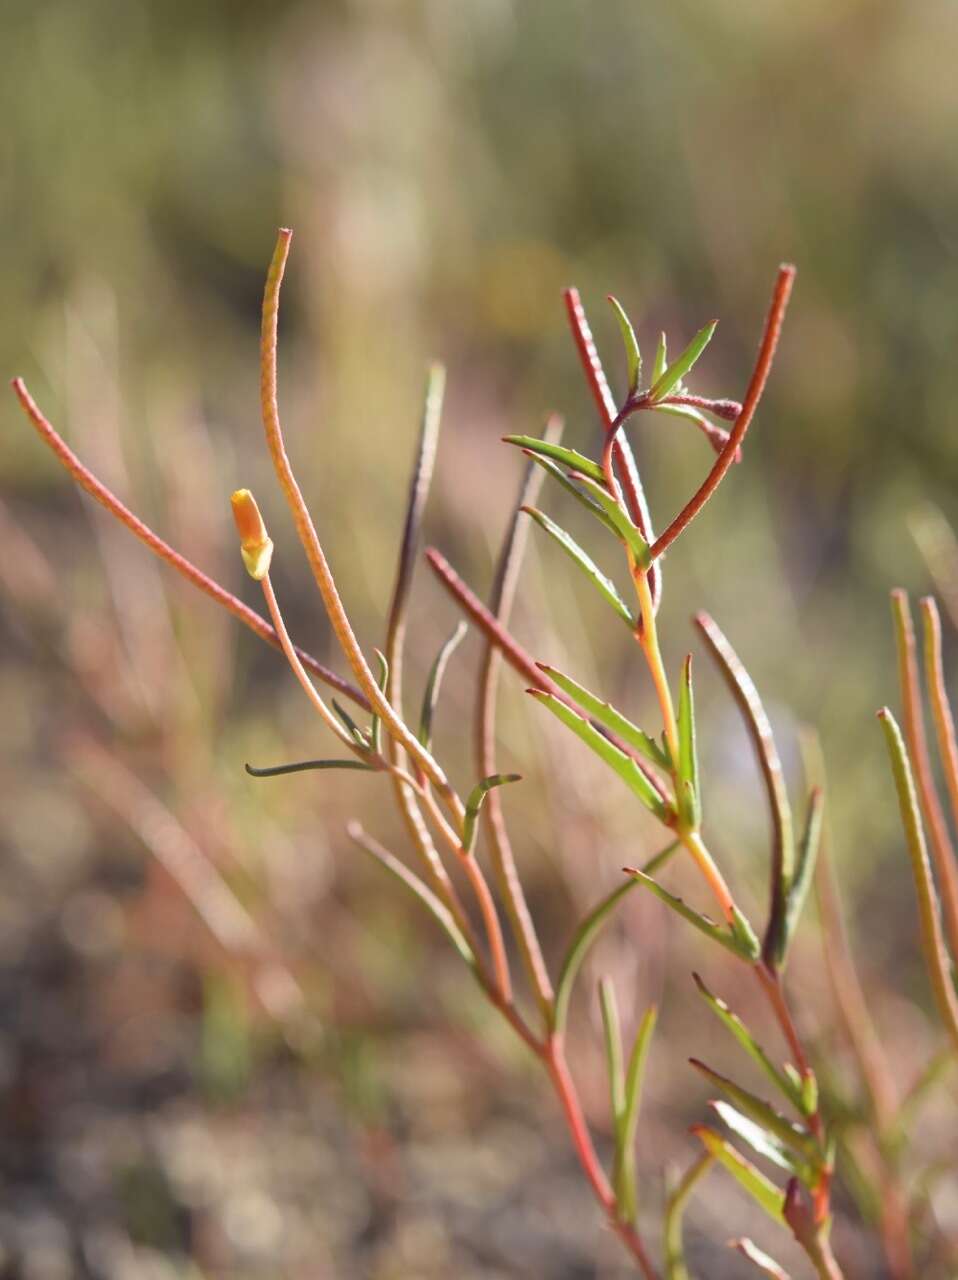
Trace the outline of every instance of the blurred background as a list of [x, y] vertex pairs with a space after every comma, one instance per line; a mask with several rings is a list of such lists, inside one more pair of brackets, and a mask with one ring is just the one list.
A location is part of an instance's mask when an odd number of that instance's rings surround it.
[[[277, 547], [273, 579], [296, 641], [344, 671], [267, 463], [258, 419], [258, 307], [277, 225], [296, 228], [281, 319], [281, 395], [289, 448], [363, 644], [381, 644], [427, 361], [448, 365], [444, 434], [425, 533], [483, 595], [522, 472], [502, 433], [539, 434], [549, 411], [565, 414], [567, 442], [594, 452], [598, 423], [566, 330], [560, 287], [579, 286], [613, 385], [622, 393], [625, 361], [605, 294], [622, 299], [648, 357], [662, 328], [675, 351], [712, 316], [722, 323], [692, 382], [703, 395], [742, 396], [778, 261], [800, 267], [780, 357], [741, 465], [667, 560], [661, 625], [670, 668], [697, 652], [707, 835], [753, 913], [764, 910], [769, 826], [746, 738], [688, 620], [697, 607], [713, 613], [748, 664], [780, 731], [794, 797], [801, 802], [800, 723], [819, 726], [828, 765], [834, 858], [868, 1000], [903, 1081], [940, 1045], [919, 953], [911, 885], [874, 708], [897, 700], [888, 588], [931, 589], [919, 541], [956, 510], [958, 107], [953, 71], [958, 9], [944, 0], [714, 0], [636, 5], [632, 0], [337, 0], [14, 3], [0, 6], [3, 199], [0, 203], [0, 353], [82, 457], [158, 531], [258, 608], [236, 552], [227, 496], [240, 483], [256, 491]], [[281, 659], [164, 568], [76, 492], [8, 397], [0, 419], [0, 781], [3, 793], [0, 875], [0, 1276], [31, 1279], [159, 1277], [581, 1278], [629, 1275], [595, 1210], [534, 1064], [489, 1011], [431, 919], [343, 835], [351, 815], [400, 855], [408, 852], [385, 785], [350, 773], [251, 780], [242, 767], [326, 754], [330, 745]], [[662, 1004], [640, 1147], [645, 1220], [655, 1238], [663, 1164], [687, 1165], [708, 1095], [684, 1059], [741, 1067], [694, 998], [692, 967], [731, 997], [740, 978], [636, 893], [597, 952], [575, 1001], [573, 1063], [600, 1141], [610, 1150], [593, 984], [599, 971], [614, 976], [629, 1028], [652, 999]], [[556, 967], [577, 919], [662, 837], [505, 673], [501, 695], [502, 763], [526, 776], [503, 800], [549, 962]], [[555, 547], [532, 538], [513, 625], [528, 648], [652, 723], [652, 701], [629, 638], [576, 582]], [[714, 455], [687, 425], [662, 419], [631, 428], [656, 523], [664, 526], [705, 473]], [[833, 1010], [812, 910], [792, 970], [804, 1029], [832, 1072], [829, 1087], [853, 1117], [860, 1088]], [[791, 1254], [717, 1173], [689, 1210], [689, 1256], [696, 1275], [744, 1275], [724, 1241], [749, 1230], [785, 1261]], [[472, 634], [453, 660], [437, 725], [437, 747], [461, 787], [472, 785], [468, 730], [478, 642]], [[940, 1164], [926, 1217], [955, 1233], [954, 1096], [921, 1113], [914, 1168]], [[456, 611], [422, 566], [411, 624], [407, 685], [414, 697]], [[841, 1184], [835, 1237], [851, 1276], [882, 1276], [864, 1191]], [[556, 493], [544, 505], [602, 556], [607, 552]], [[698, 885], [676, 866], [669, 881], [695, 898]]]

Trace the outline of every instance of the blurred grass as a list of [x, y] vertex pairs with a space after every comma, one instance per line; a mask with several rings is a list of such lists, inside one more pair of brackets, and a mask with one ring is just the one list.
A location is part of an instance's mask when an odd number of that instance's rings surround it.
[[[906, 519], [928, 497], [954, 518], [958, 177], [951, 161], [958, 117], [952, 70], [958, 11], [944, 0], [672, 3], [489, 0], [251, 4], [47, 0], [0, 11], [3, 200], [0, 204], [0, 351], [8, 374], [23, 373], [49, 415], [139, 510], [249, 598], [232, 545], [227, 497], [238, 482], [257, 490], [275, 539], [278, 589], [299, 642], [328, 653], [328, 633], [266, 466], [258, 428], [256, 351], [259, 296], [276, 224], [297, 229], [282, 320], [281, 390], [291, 449], [365, 644], [380, 641], [426, 360], [449, 364], [446, 428], [427, 532], [482, 591], [520, 469], [498, 435], [539, 429], [549, 410], [565, 412], [572, 444], [594, 444], [594, 419], [565, 328], [558, 289], [579, 285], [611, 373], [625, 377], [606, 292], [622, 298], [648, 351], [663, 326], [676, 346], [714, 314], [722, 321], [696, 384], [705, 393], [740, 395], [778, 260], [796, 260], [800, 276], [779, 363], [741, 466], [667, 562], [663, 633], [674, 665], [690, 643], [689, 613], [707, 607], [740, 650], [783, 730], [806, 718], [823, 730], [840, 870], [885, 1031], [927, 1036], [908, 999], [926, 999], [910, 913], [899, 910], [908, 882], [873, 709], [895, 694], [887, 588], [930, 586]], [[399, 844], [382, 798], [363, 781], [251, 783], [241, 766], [316, 753], [305, 707], [280, 664], [88, 516], [9, 400], [0, 433], [0, 483], [7, 522], [30, 538], [4, 567], [1, 737], [8, 794], [4, 963], [28, 991], [46, 964], [79, 966], [90, 1019], [154, 1000], [164, 1034], [135, 1069], [153, 1080], [172, 1051], [188, 1078], [208, 1068], [231, 1081], [248, 1066], [210, 1053], [210, 1018], [222, 1020], [239, 1056], [253, 1052], [251, 1124], [270, 1114], [275, 1045], [250, 1050], [232, 1007], [203, 1004], [203, 982], [231, 982], [232, 963], [209, 946], [124, 825], [74, 783], [63, 760], [68, 737], [101, 739], [144, 776], [263, 919], [325, 1028], [293, 1042], [308, 1064], [291, 1107], [349, 1108], [395, 1134], [403, 1093], [389, 1066], [396, 1038], [482, 1015], [459, 974], [437, 969], [438, 940], [343, 843], [342, 822], [352, 812]], [[506, 679], [503, 764], [527, 773], [526, 814], [506, 798], [553, 959], [569, 933], [568, 906], [587, 904], [646, 839], [613, 786], [571, 770], [567, 750]], [[536, 654], [641, 709], [627, 641], [617, 639], [547, 546], [534, 545], [516, 625]], [[744, 740], [716, 679], [700, 678], [709, 815], [718, 849], [761, 902], [765, 820]], [[705, 445], [681, 426], [642, 425], [633, 434], [657, 521], [664, 524], [710, 462]], [[376, 1271], [355, 1240], [333, 1251], [335, 1274], [509, 1273], [507, 1258], [446, 1252], [413, 1223], [413, 1261]], [[662, 919], [648, 904], [634, 904], [630, 935], [609, 941], [608, 963], [638, 986], [637, 1007], [663, 983]], [[453, 612], [422, 572], [410, 675], [419, 680]], [[464, 778], [459, 741], [473, 641], [456, 663], [438, 732]], [[132, 967], [131, 990], [115, 994], [93, 944], [119, 901], [125, 923], [107, 955]], [[672, 973], [663, 1038], [687, 1046], [686, 982]], [[394, 1186], [357, 1214], [400, 1234], [410, 1221]], [[241, 1275], [242, 1244], [205, 1252], [197, 1237], [175, 1247]], [[682, 1111], [682, 1088], [653, 1056], [651, 1095]], [[14, 1081], [34, 1061], [22, 1026], [2, 1047]], [[54, 1042], [54, 1082], [71, 1058]], [[33, 1179], [58, 1183], [43, 1159]], [[596, 816], [580, 811], [599, 785]], [[184, 1082], [178, 1106], [199, 1106]]]

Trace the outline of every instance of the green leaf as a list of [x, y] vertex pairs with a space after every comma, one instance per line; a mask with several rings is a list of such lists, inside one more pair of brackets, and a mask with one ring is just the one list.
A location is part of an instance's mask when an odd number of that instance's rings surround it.
[[755, 1265], [762, 1272], [773, 1280], [790, 1280], [788, 1273], [749, 1238], [744, 1237], [734, 1241], [734, 1246], [740, 1254]]
[[480, 780], [467, 797], [465, 818], [463, 828], [463, 847], [466, 853], [471, 853], [474, 846], [477, 832], [477, 821], [484, 800], [489, 791], [496, 787], [521, 781], [521, 774], [495, 774]]
[[244, 768], [248, 774], [257, 778], [279, 776], [303, 771], [345, 769], [363, 771], [376, 771], [375, 766], [356, 759], [314, 759], [263, 768], [257, 768], [247, 763]]
[[785, 1225], [782, 1214], [784, 1196], [780, 1189], [716, 1132], [703, 1125], [693, 1125], [690, 1131], [702, 1142], [706, 1149], [726, 1169], [761, 1208], [779, 1225]]
[[521, 508], [531, 517], [550, 535], [585, 574], [623, 621], [633, 630], [635, 624], [635, 620], [610, 579], [603, 574], [592, 560], [567, 531], [560, 527], [541, 511], [533, 507]]
[[449, 910], [425, 883], [403, 863], [364, 831], [358, 822], [349, 822], [346, 827], [349, 837], [393, 875], [418, 898], [441, 926], [461, 956], [471, 968], [475, 968], [475, 958], [469, 945]]
[[729, 927], [732, 934], [740, 944], [743, 949], [752, 960], [758, 959], [761, 952], [761, 945], [749, 921], [740, 910], [737, 905], [733, 904], [732, 909], [732, 920]]
[[725, 1001], [711, 993], [699, 975], [692, 974], [701, 995], [740, 1045], [766, 1074], [779, 1091], [799, 1112], [803, 1113], [801, 1089], [793, 1080], [775, 1066], [738, 1016], [733, 1013]]
[[711, 939], [742, 959], [749, 960], [753, 958], [742, 942], [726, 929], [687, 905], [682, 899], [670, 893], [639, 868], [625, 867], [625, 872], [647, 887], [666, 905]]
[[688, 655], [685, 661], [679, 697], [677, 722], [679, 742], [678, 776], [682, 786], [679, 793], [681, 810], [689, 828], [696, 829], [701, 825], [701, 807], [699, 793], [695, 719], [694, 714], [694, 697], [692, 683], [692, 656]]
[[649, 1050], [657, 1019], [657, 1009], [653, 1004], [647, 1010], [639, 1026], [630, 1056], [624, 1084], [624, 1109], [622, 1115], [614, 1184], [620, 1214], [626, 1222], [635, 1222], [638, 1208], [635, 1157], [635, 1144], [645, 1070]]
[[653, 365], [652, 376], [652, 384], [653, 386], [661, 379], [665, 372], [667, 364], [667, 341], [665, 333], [661, 332]]
[[[791, 1172], [797, 1174], [807, 1183], [814, 1169], [822, 1164], [822, 1155], [813, 1137], [807, 1132], [799, 1129], [762, 1099], [704, 1064], [699, 1059], [691, 1058], [691, 1065], [731, 1099], [740, 1112], [765, 1135], [764, 1140], [782, 1151], [778, 1154], [771, 1154], [763, 1148], [754, 1148]], [[724, 1111], [718, 1112], [730, 1127], [754, 1147], [755, 1143], [727, 1117]], [[716, 1108], [723, 1107], [725, 1103], [716, 1103]]]
[[602, 1018], [607, 1069], [610, 1089], [610, 1100], [616, 1138], [617, 1158], [621, 1143], [622, 1120], [625, 1108], [625, 1084], [620, 1021], [614, 988], [610, 979], [604, 976], [599, 983], [599, 995]]
[[[379, 649], [374, 649], [379, 667], [378, 685], [383, 694], [388, 696], [387, 692], [389, 684], [389, 663], [385, 656]], [[380, 717], [374, 713], [371, 719], [369, 738], [372, 749], [377, 755], [381, 754], [382, 738]]]
[[666, 1280], [691, 1280], [685, 1264], [682, 1236], [682, 1222], [685, 1209], [692, 1192], [697, 1184], [713, 1165], [715, 1157], [706, 1149], [676, 1185], [670, 1187], [666, 1202], [664, 1230], [666, 1257]]
[[636, 886], [637, 880], [627, 880], [598, 903], [579, 925], [572, 939], [563, 962], [556, 989], [553, 1021], [554, 1029], [560, 1033], [564, 1031], [574, 982], [589, 949], [621, 899]]
[[713, 321], [699, 330], [695, 336], [678, 358], [667, 367], [653, 383], [649, 394], [653, 402], [663, 399], [673, 390], [690, 371], [708, 345], [716, 329], [717, 321]]
[[813, 877], [821, 840], [824, 810], [824, 792], [819, 788], [814, 788], [810, 793], [804, 831], [798, 848], [794, 875], [786, 893], [784, 926], [781, 937], [781, 943], [776, 956], [777, 967], [784, 969], [790, 944], [795, 934]]
[[[549, 458], [537, 455], [528, 450], [524, 450], [525, 455], [538, 465], [548, 475], [554, 479], [592, 515], [601, 521], [608, 531], [618, 537], [618, 531], [601, 506], [570, 478], [569, 474]], [[594, 485], [599, 482], [591, 481]]]
[[[690, 421], [700, 430], [716, 453], [720, 453], [729, 439], [729, 431], [713, 423], [699, 411], [691, 406], [683, 405], [662, 403], [654, 406], [651, 411]], [[736, 461], [739, 461], [739, 451], [737, 451]]]
[[901, 732], [890, 710], [886, 706], [878, 714], [885, 734], [918, 900], [920, 928], [926, 965], [941, 1018], [956, 1047], [958, 1047], [958, 1005], [951, 965], [943, 935], [939, 901], [930, 866], [911, 768]]
[[431, 749], [433, 720], [446, 668], [452, 655], [468, 631], [468, 626], [464, 621], [460, 621], [452, 633], [441, 646], [431, 667], [427, 680], [423, 698], [418, 735], [419, 740], [427, 750]]
[[508, 435], [503, 437], [504, 442], [509, 443], [533, 454], [549, 458], [570, 470], [580, 472], [599, 482], [604, 482], [604, 474], [600, 465], [574, 449], [534, 437], [522, 435]]
[[663, 822], [668, 822], [671, 812], [634, 760], [611, 742], [593, 725], [553, 695], [537, 689], [528, 689], [528, 694], [544, 705], [560, 720], [573, 730], [580, 739], [597, 755], [614, 770], [645, 806]]
[[545, 664], [537, 663], [538, 667], [560, 688], [566, 693], [594, 720], [608, 729], [647, 758], [651, 763], [665, 770], [670, 769], [670, 761], [655, 741], [609, 703], [601, 700], [567, 675]]
[[624, 309], [614, 296], [609, 295], [608, 300], [612, 306], [620, 327], [626, 352], [628, 371], [628, 395], [632, 395], [637, 391], [641, 375], [642, 361], [640, 352], [632, 324]]
[[352, 739], [360, 746], [368, 750], [371, 742], [370, 736], [360, 728], [345, 708], [340, 704], [336, 698], [331, 698], [331, 705]]
[[650, 549], [647, 541], [624, 509], [609, 492], [604, 483], [600, 483], [581, 473], [573, 472], [569, 478], [580, 484], [601, 510], [605, 518], [604, 523], [611, 526], [613, 531], [626, 545], [637, 565], [648, 567], [650, 563]]

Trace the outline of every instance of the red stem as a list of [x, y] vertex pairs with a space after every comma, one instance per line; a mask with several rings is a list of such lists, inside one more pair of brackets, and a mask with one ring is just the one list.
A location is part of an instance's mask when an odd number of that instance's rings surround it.
[[[11, 385], [27, 417], [39, 435], [80, 487], [99, 503], [157, 556], [235, 617], [262, 639], [281, 651], [281, 643], [275, 630], [262, 616], [216, 582], [169, 545], [124, 505], [80, 460], [41, 412], [21, 379], [16, 377]], [[368, 710], [368, 701], [359, 690], [298, 647], [296, 651], [303, 664], [321, 680]]]
[[772, 364], [788, 302], [796, 273], [795, 267], [784, 263], [779, 269], [756, 362], [741, 410], [724, 448], [717, 458], [708, 476], [695, 494], [651, 547], [652, 560], [661, 556], [696, 516], [715, 492], [735, 458], [763, 393]]

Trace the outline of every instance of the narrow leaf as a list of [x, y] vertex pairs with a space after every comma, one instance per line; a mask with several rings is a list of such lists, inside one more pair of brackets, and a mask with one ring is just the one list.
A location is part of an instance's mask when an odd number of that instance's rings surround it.
[[[730, 432], [714, 423], [698, 410], [691, 406], [665, 403], [654, 405], [653, 412], [662, 413], [690, 421], [701, 431], [716, 454], [720, 454], [727, 443]], [[735, 461], [741, 461], [741, 451], [736, 451]]]
[[702, 1142], [706, 1149], [726, 1169], [765, 1212], [778, 1224], [785, 1225], [782, 1214], [784, 1196], [780, 1189], [716, 1132], [703, 1125], [693, 1125], [690, 1131]]
[[761, 1271], [772, 1280], [790, 1280], [788, 1273], [766, 1253], [762, 1250], [749, 1238], [744, 1237], [734, 1241], [734, 1246], [739, 1253], [752, 1263]]
[[709, 1067], [698, 1059], [692, 1058], [689, 1063], [702, 1075], [730, 1098], [737, 1108], [785, 1147], [794, 1153], [788, 1166], [791, 1172], [800, 1172], [793, 1162], [797, 1155], [805, 1166], [813, 1167], [821, 1164], [822, 1156], [814, 1137], [806, 1131], [796, 1126], [761, 1098]]
[[[523, 450], [524, 454], [534, 462], [572, 496], [592, 515], [603, 523], [608, 531], [618, 536], [618, 531], [601, 506], [570, 478], [569, 474], [549, 458], [535, 454], [528, 450]], [[583, 473], [575, 472], [575, 476]], [[591, 484], [599, 484], [595, 480]]]
[[653, 365], [652, 376], [652, 384], [653, 386], [661, 379], [665, 372], [667, 364], [667, 341], [665, 332], [661, 332]]
[[357, 744], [365, 749], [370, 748], [370, 737], [361, 729], [348, 712], [336, 698], [332, 698], [331, 703], [334, 710], [352, 738]]
[[607, 1069], [609, 1079], [611, 1108], [616, 1137], [617, 1161], [621, 1142], [621, 1131], [625, 1105], [625, 1082], [620, 1020], [614, 988], [610, 979], [604, 976], [599, 983], [599, 991]]
[[463, 847], [466, 853], [471, 853], [475, 843], [478, 817], [484, 800], [490, 790], [499, 786], [521, 781], [521, 775], [514, 774], [495, 774], [481, 780], [470, 793], [466, 803], [466, 811], [463, 829]]
[[349, 769], [363, 771], [376, 771], [375, 766], [363, 762], [357, 759], [315, 759], [262, 768], [255, 767], [247, 763], [245, 767], [246, 772], [252, 776], [260, 778], [278, 776], [304, 771], [317, 770]]
[[584, 573], [630, 629], [634, 628], [635, 620], [610, 579], [600, 571], [594, 562], [572, 537], [569, 533], [554, 522], [541, 511], [533, 507], [522, 508], [551, 536]]
[[700, 330], [676, 360], [670, 364], [653, 383], [650, 392], [650, 397], [653, 402], [662, 399], [670, 393], [690, 371], [708, 345], [717, 327], [717, 321], [713, 321]]
[[784, 930], [786, 894], [794, 874], [794, 841], [791, 812], [781, 762], [767, 715], [755, 686], [738, 656], [721, 630], [710, 616], [704, 612], [696, 615], [695, 620], [717, 662], [744, 719], [761, 769], [772, 819], [773, 838], [769, 919], [763, 944], [764, 958], [772, 965], [780, 947]]
[[626, 867], [624, 872], [645, 886], [666, 905], [711, 939], [742, 959], [749, 960], [753, 958], [749, 950], [728, 930], [687, 905], [682, 899], [672, 894], [641, 870], [636, 868]]
[[710, 1105], [733, 1133], [749, 1145], [756, 1153], [783, 1169], [791, 1175], [800, 1176], [803, 1182], [809, 1185], [813, 1177], [812, 1171], [807, 1164], [803, 1164], [781, 1143], [759, 1125], [730, 1105], [722, 1101], [713, 1101]]
[[798, 848], [794, 877], [787, 890], [784, 927], [781, 944], [776, 957], [777, 968], [784, 969], [790, 944], [795, 934], [808, 892], [813, 879], [822, 833], [824, 813], [824, 791], [816, 786], [810, 793], [804, 831]]
[[618, 748], [593, 725], [554, 696], [537, 689], [528, 689], [528, 694], [547, 707], [555, 716], [569, 727], [597, 755], [615, 771], [649, 810], [664, 822], [668, 822], [670, 812], [634, 760]]
[[670, 768], [669, 759], [654, 740], [609, 703], [601, 700], [567, 675], [545, 664], [537, 663], [538, 667], [561, 689], [566, 693], [595, 721], [602, 725], [645, 756], [651, 763], [665, 770]]
[[418, 735], [420, 741], [427, 750], [431, 749], [433, 720], [446, 668], [451, 657], [468, 631], [468, 626], [464, 621], [460, 621], [453, 632], [441, 646], [431, 667], [427, 680], [423, 698]]
[[554, 1029], [560, 1033], [565, 1029], [571, 995], [575, 980], [588, 951], [621, 899], [636, 886], [637, 880], [627, 880], [608, 895], [586, 916], [577, 929], [570, 944], [563, 962], [556, 989], [554, 1017]]
[[636, 1176], [635, 1145], [645, 1071], [648, 1054], [657, 1019], [657, 1009], [653, 1004], [647, 1010], [639, 1026], [630, 1056], [625, 1078], [624, 1101], [616, 1176], [614, 1182], [620, 1214], [628, 1222], [634, 1222], [638, 1209]]
[[580, 472], [599, 482], [603, 482], [604, 474], [601, 467], [598, 463], [575, 450], [559, 444], [526, 435], [508, 435], [503, 437], [504, 442], [512, 444], [526, 451], [549, 458], [570, 470]]
[[699, 795], [698, 772], [692, 679], [692, 656], [688, 655], [685, 661], [679, 697], [677, 719], [679, 742], [678, 777], [681, 783], [680, 802], [685, 820], [690, 828], [697, 829], [701, 824], [701, 808]]
[[911, 769], [900, 729], [888, 707], [878, 713], [885, 733], [918, 900], [922, 942], [926, 964], [939, 1012], [946, 1029], [958, 1048], [958, 1005], [951, 965], [944, 940], [938, 899], [929, 862]]
[[[378, 685], [385, 696], [389, 687], [389, 663], [386, 657], [378, 648], [374, 650], [379, 668]], [[372, 748], [377, 754], [381, 754], [382, 742], [381, 721], [379, 716], [374, 713], [371, 719], [369, 735], [369, 740]]]
[[608, 300], [612, 306], [620, 327], [626, 352], [628, 372], [628, 392], [631, 396], [637, 391], [641, 375], [642, 361], [640, 352], [633, 327], [624, 309], [614, 296], [609, 295]]
[[685, 1264], [682, 1231], [683, 1216], [692, 1192], [697, 1184], [713, 1165], [715, 1158], [707, 1149], [694, 1163], [676, 1185], [670, 1188], [667, 1198], [664, 1229], [666, 1257], [666, 1280], [691, 1280]]
[[471, 968], [475, 968], [475, 958], [466, 940], [448, 909], [426, 884], [401, 861], [365, 832], [358, 822], [349, 822], [346, 829], [350, 838], [416, 895], [441, 926], [461, 956]]
[[803, 1109], [802, 1105], [801, 1090], [792, 1080], [776, 1067], [738, 1016], [733, 1013], [725, 1001], [711, 993], [699, 975], [693, 974], [694, 980], [702, 996], [740, 1045], [765, 1073], [780, 1092], [801, 1113]]
[[609, 492], [604, 483], [600, 483], [581, 473], [573, 472], [569, 478], [580, 484], [601, 510], [606, 522], [628, 548], [636, 564], [643, 567], [648, 567], [650, 563], [648, 543], [627, 512]]

